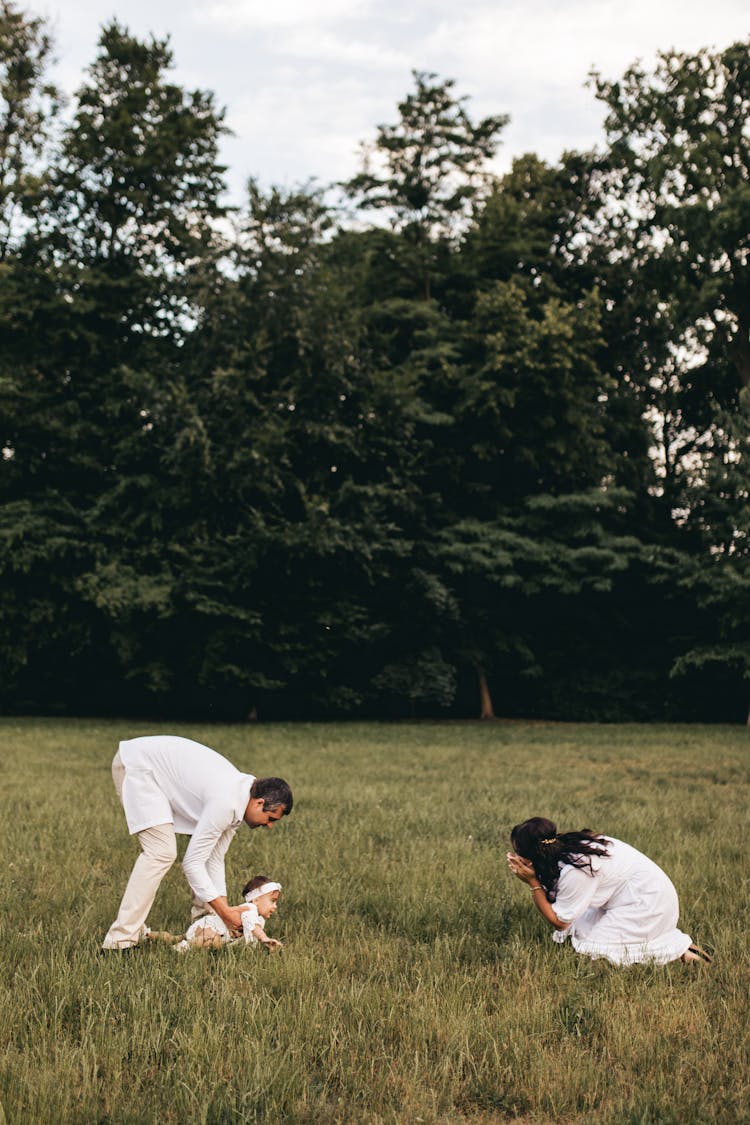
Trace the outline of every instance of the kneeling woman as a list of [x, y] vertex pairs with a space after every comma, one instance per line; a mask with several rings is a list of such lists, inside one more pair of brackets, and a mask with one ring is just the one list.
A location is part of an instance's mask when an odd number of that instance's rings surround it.
[[559, 834], [553, 821], [536, 816], [514, 827], [510, 837], [515, 853], [508, 853], [508, 868], [528, 886], [538, 910], [555, 929], [554, 940], [562, 943], [569, 936], [576, 951], [594, 958], [603, 957], [618, 965], [647, 961], [711, 961], [709, 955], [692, 943], [691, 937], [677, 929], [679, 907], [677, 893], [669, 878], [653, 861], [624, 842], [596, 834], [587, 829]]

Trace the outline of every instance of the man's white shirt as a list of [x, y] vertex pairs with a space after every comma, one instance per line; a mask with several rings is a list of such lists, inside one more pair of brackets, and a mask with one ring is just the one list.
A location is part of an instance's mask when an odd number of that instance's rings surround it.
[[208, 747], [187, 738], [163, 735], [142, 737], [123, 741], [119, 744], [120, 757], [125, 770], [122, 799], [130, 834], [161, 824], [173, 824], [175, 832], [192, 836], [183, 860], [183, 869], [193, 891], [206, 903], [226, 894], [224, 857], [238, 826], [242, 824], [255, 776], [241, 773], [226, 759]]

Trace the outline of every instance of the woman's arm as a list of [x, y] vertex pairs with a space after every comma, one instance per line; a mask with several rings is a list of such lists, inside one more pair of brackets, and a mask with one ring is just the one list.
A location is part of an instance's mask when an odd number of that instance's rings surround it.
[[557, 930], [565, 930], [570, 923], [562, 920], [558, 917], [547, 897], [544, 889], [539, 882], [531, 862], [514, 853], [507, 853], [508, 865], [512, 873], [528, 886], [535, 905], [540, 914]]

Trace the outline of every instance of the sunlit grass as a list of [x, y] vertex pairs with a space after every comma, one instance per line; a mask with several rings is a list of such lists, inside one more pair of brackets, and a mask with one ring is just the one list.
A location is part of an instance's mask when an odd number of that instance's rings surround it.
[[[250, 875], [264, 871], [284, 884], [281, 907], [267, 929], [286, 943], [280, 957], [245, 948], [180, 956], [163, 946], [114, 959], [96, 955], [136, 854], [111, 784], [110, 764], [118, 739], [152, 731], [141, 723], [2, 720], [0, 776], [5, 800], [0, 948], [3, 1054], [0, 1101], [8, 1122], [157, 1122], [161, 1125], [242, 1121], [488, 1123], [505, 1121], [658, 1125], [749, 1120], [747, 927], [748, 733], [742, 728], [480, 724], [234, 726], [172, 726], [171, 731], [207, 742], [249, 772], [287, 776], [295, 791], [295, 813], [272, 832], [241, 832], [230, 849], [228, 871], [235, 894]], [[681, 896], [681, 927], [716, 951], [715, 965], [615, 968], [555, 947], [523, 888], [506, 874], [503, 859], [511, 825], [534, 813], [551, 815], [563, 827], [589, 826], [624, 838], [657, 860], [670, 874]], [[177, 867], [164, 882], [150, 919], [153, 927], [180, 931], [188, 921], [185, 881]]]

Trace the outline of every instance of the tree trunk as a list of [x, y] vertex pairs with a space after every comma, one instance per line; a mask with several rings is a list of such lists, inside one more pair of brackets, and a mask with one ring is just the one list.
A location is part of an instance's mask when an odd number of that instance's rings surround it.
[[480, 719], [484, 720], [489, 719], [494, 719], [495, 717], [489, 686], [485, 672], [480, 666], [476, 667], [480, 697]]

